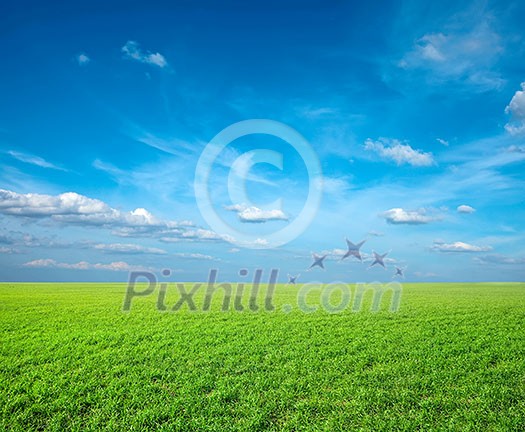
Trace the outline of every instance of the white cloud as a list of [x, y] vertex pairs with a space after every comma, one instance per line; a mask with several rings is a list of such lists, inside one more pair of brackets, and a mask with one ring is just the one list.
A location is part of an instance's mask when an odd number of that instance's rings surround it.
[[[201, 228], [191, 229], [185, 227], [183, 228], [179, 228], [162, 230], [158, 230], [157, 235], [160, 241], [166, 243], [193, 242], [206, 242], [229, 241], [228, 236], [222, 236], [213, 231]], [[114, 233], [122, 237], [138, 236], [136, 230], [132, 230], [130, 235], [130, 229], [124, 230], [122, 229]], [[144, 236], [151, 236], [147, 231]]]
[[56, 196], [30, 193], [22, 194], [6, 190], [0, 189], [0, 213], [11, 215], [39, 218], [48, 217], [59, 222], [100, 225], [146, 226], [157, 225], [175, 226], [178, 224], [172, 221], [162, 222], [145, 209], [139, 208], [129, 212], [125, 212], [112, 208], [105, 203], [97, 199], [93, 199], [73, 192], [67, 192]]
[[435, 273], [431, 272], [423, 272], [417, 271], [413, 274], [419, 277], [426, 278], [428, 277], [431, 278], [439, 276]]
[[284, 221], [288, 220], [288, 218], [283, 211], [278, 209], [270, 210], [263, 210], [257, 207], [253, 206], [248, 207], [244, 204], [234, 204], [230, 205], [224, 206], [224, 210], [236, 212], [238, 216], [240, 221], [244, 223], [264, 223], [270, 221], [282, 220]]
[[507, 153], [525, 153], [525, 146], [510, 145], [506, 150]]
[[444, 146], [448, 147], [449, 146], [449, 142], [446, 140], [439, 138], [435, 139], [441, 144]]
[[146, 268], [139, 266], [134, 266], [122, 261], [105, 264], [101, 263], [96, 263], [92, 264], [86, 261], [82, 261], [75, 263], [70, 263], [58, 262], [53, 259], [38, 259], [24, 263], [23, 266], [33, 268], [55, 268], [77, 270], [97, 270], [120, 271], [132, 271], [147, 270]]
[[217, 260], [215, 257], [208, 255], [197, 253], [175, 253], [174, 256], [181, 258], [187, 259], [202, 260]]
[[223, 238], [215, 232], [210, 230], [198, 228], [198, 229], [187, 230], [182, 233], [181, 236], [183, 239], [214, 240], [220, 240]]
[[262, 210], [257, 207], [253, 206], [245, 209], [238, 213], [239, 218], [241, 222], [250, 223], [264, 223], [270, 221], [275, 221], [280, 220], [284, 221], [288, 220], [288, 218], [283, 211], [278, 209], [270, 210]]
[[20, 252], [16, 249], [10, 247], [0, 246], [0, 253], [7, 254], [11, 254], [18, 253]]
[[237, 181], [242, 182], [243, 185], [247, 180], [271, 186], [276, 186], [275, 183], [262, 176], [253, 173], [251, 169], [254, 165], [261, 161], [258, 156], [257, 152], [251, 151], [240, 154], [236, 149], [227, 148], [227, 150], [222, 152], [216, 160], [217, 164], [222, 166], [230, 171], [230, 174], [237, 178]]
[[[482, 19], [467, 26], [463, 23], [449, 23], [446, 31], [426, 34], [419, 38], [411, 50], [405, 54], [397, 65], [406, 71], [418, 71], [426, 74], [428, 83], [439, 85], [445, 82], [460, 82], [482, 91], [497, 89], [501, 88], [505, 82], [497, 71], [493, 70], [503, 51], [500, 37], [491, 27], [488, 19]], [[469, 28], [468, 32], [463, 31], [462, 28]], [[460, 20], [465, 21], [469, 17], [464, 17]]]
[[234, 204], [230, 205], [224, 206], [224, 209], [228, 211], [239, 212], [245, 211], [244, 210], [248, 207], [244, 204]]
[[[342, 257], [347, 253], [347, 249], [335, 248], [334, 249], [324, 250], [320, 252], [320, 255], [327, 255], [327, 259], [335, 260], [342, 264], [346, 261], [341, 261], [341, 257]], [[374, 260], [374, 257], [372, 253], [367, 253], [363, 251], [359, 251], [363, 262], [369, 262]], [[384, 263], [394, 264], [399, 262], [396, 259], [388, 257], [384, 258]], [[352, 260], [351, 263], [355, 264], [359, 264], [359, 260]]]
[[38, 237], [28, 233], [12, 231], [9, 237], [0, 236], [0, 244], [12, 245], [20, 247], [39, 248], [78, 249], [92, 249], [98, 251], [115, 254], [127, 254], [132, 255], [137, 254], [147, 254], [162, 255], [167, 254], [167, 251], [158, 248], [142, 246], [138, 244], [122, 243], [97, 243], [90, 241], [59, 241], [52, 237]]
[[515, 135], [525, 133], [525, 81], [521, 85], [521, 90], [516, 91], [505, 111], [507, 114], [511, 114], [512, 117], [510, 122], [505, 125], [505, 128], [510, 134]]
[[399, 166], [405, 164], [418, 167], [430, 166], [435, 164], [432, 153], [428, 153], [413, 149], [410, 145], [401, 142], [395, 139], [390, 139], [380, 138], [379, 140], [375, 141], [367, 139], [364, 146], [365, 150], [375, 152], [383, 159], [393, 161]]
[[258, 238], [251, 242], [244, 242], [245, 245], [250, 246], [248, 245], [263, 246], [267, 246], [269, 243], [266, 239]]
[[337, 109], [328, 107], [317, 107], [317, 108], [310, 106], [305, 106], [295, 109], [298, 116], [311, 120], [323, 118], [328, 118], [338, 114], [340, 113]]
[[91, 60], [85, 53], [81, 53], [77, 55], [76, 58], [77, 63], [81, 66], [87, 65]]
[[323, 176], [318, 178], [317, 182], [318, 181], [322, 187], [323, 192], [331, 195], [340, 196], [349, 191], [352, 187], [351, 180], [349, 176], [334, 177]]
[[97, 159], [93, 161], [92, 166], [96, 169], [104, 172], [108, 174], [118, 183], [122, 183], [124, 179], [128, 178], [130, 176], [126, 172], [109, 163]]
[[0, 213], [23, 216], [34, 217], [57, 217], [65, 216], [70, 218], [96, 216], [102, 220], [113, 221], [117, 219], [126, 217], [118, 211], [111, 208], [101, 201], [83, 196], [73, 192], [68, 192], [55, 196], [40, 194], [21, 194], [6, 190], [0, 189]]
[[[339, 258], [340, 260], [340, 257], [344, 256], [347, 251], [347, 250], [339, 248], [335, 248], [333, 249], [328, 250], [324, 250], [319, 254], [322, 255], [328, 255], [327, 259], [328, 258]], [[361, 252], [362, 257], [365, 256]]]
[[164, 254], [168, 253], [163, 249], [146, 247], [140, 245], [134, 244], [113, 243], [109, 244], [97, 244], [93, 245], [94, 249], [110, 253], [133, 254]]
[[438, 215], [435, 210], [422, 208], [417, 210], [405, 210], [401, 208], [393, 208], [389, 210], [384, 212], [380, 216], [386, 219], [387, 222], [393, 224], [409, 224], [413, 225], [430, 223], [436, 221], [442, 220], [442, 216]]
[[40, 219], [47, 218], [63, 224], [79, 225], [108, 228], [112, 229], [112, 234], [122, 237], [141, 237], [156, 238], [165, 242], [192, 241], [228, 241], [228, 239], [212, 231], [195, 227], [191, 221], [176, 221], [160, 219], [144, 208], [138, 208], [132, 211], [123, 211], [115, 209], [100, 200], [94, 199], [72, 192], [57, 195], [31, 194], [21, 194], [14, 192], [0, 189], [0, 214]]
[[164, 56], [159, 53], [143, 52], [140, 48], [138, 43], [134, 41], [127, 41], [125, 45], [121, 49], [126, 57], [140, 62], [157, 66], [161, 68], [165, 68], [168, 64]]
[[473, 207], [466, 205], [461, 205], [457, 207], [457, 212], [460, 213], [470, 214], [475, 212], [476, 211]]
[[492, 250], [491, 246], [479, 246], [466, 243], [460, 241], [451, 243], [446, 243], [439, 241], [435, 242], [431, 249], [443, 252], [461, 252], [459, 253], [465, 252], [469, 253], [484, 252]]
[[518, 265], [522, 266], [525, 265], [525, 257], [511, 257], [503, 255], [497, 254], [489, 255], [474, 258], [476, 261], [483, 264], [497, 264], [514, 265]]
[[22, 162], [40, 167], [45, 168], [53, 169], [63, 171], [67, 171], [67, 170], [54, 164], [49, 162], [38, 156], [33, 155], [11, 150], [6, 152], [12, 157]]
[[132, 138], [146, 145], [159, 150], [179, 157], [186, 156], [194, 151], [198, 144], [198, 143], [194, 146], [190, 143], [174, 138], [163, 138], [138, 128], [137, 134]]

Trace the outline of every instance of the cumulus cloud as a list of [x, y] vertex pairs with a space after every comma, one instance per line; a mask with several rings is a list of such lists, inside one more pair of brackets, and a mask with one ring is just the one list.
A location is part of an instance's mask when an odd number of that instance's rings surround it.
[[195, 227], [191, 221], [180, 221], [164, 220], [157, 217], [144, 208], [138, 208], [132, 211], [123, 211], [115, 209], [102, 201], [71, 192], [58, 195], [32, 194], [21, 194], [14, 192], [0, 189], [0, 214], [39, 219], [46, 218], [62, 224], [71, 225], [79, 225], [112, 229], [112, 234], [121, 237], [139, 237], [156, 238], [165, 242], [190, 241], [229, 241], [228, 239], [212, 231]]
[[134, 41], [127, 41], [125, 45], [121, 49], [124, 54], [126, 58], [132, 59], [140, 62], [157, 66], [161, 68], [164, 68], [168, 66], [168, 64], [164, 56], [159, 53], [143, 52], [140, 48], [138, 43]]
[[49, 259], [38, 259], [24, 263], [23, 266], [33, 268], [55, 268], [75, 270], [97, 270], [120, 271], [132, 271], [149, 270], [140, 266], [134, 266], [122, 261], [105, 264], [101, 263], [95, 263], [93, 264], [85, 261], [81, 261], [76, 263], [71, 263], [57, 262], [56, 260], [47, 258]]
[[76, 56], [76, 60], [78, 64], [78, 65], [83, 66], [87, 65], [91, 60], [85, 53], [81, 53]]
[[449, 142], [446, 140], [439, 138], [438, 138], [435, 140], [444, 146], [448, 147], [449, 146]]
[[373, 152], [377, 154], [383, 159], [395, 162], [399, 166], [405, 164], [417, 167], [424, 167], [434, 165], [435, 163], [432, 153], [422, 151], [413, 149], [411, 146], [396, 139], [389, 139], [381, 138], [375, 141], [368, 139], [366, 140], [364, 146], [365, 150]]
[[11, 215], [39, 218], [44, 218], [48, 217], [60, 222], [100, 225], [112, 224], [131, 225], [155, 225], [161, 223], [153, 215], [143, 208], [138, 208], [130, 212], [122, 212], [111, 207], [98, 199], [94, 199], [72, 192], [68, 192], [58, 195], [35, 194], [31, 193], [21, 194], [11, 191], [0, 189], [0, 213]]
[[262, 210], [256, 207], [252, 206], [238, 213], [239, 218], [241, 222], [250, 223], [264, 223], [270, 221], [275, 221], [279, 220], [284, 221], [288, 220], [288, 217], [282, 211], [277, 209], [273, 210]]
[[414, 210], [405, 210], [402, 208], [393, 208], [382, 213], [380, 216], [384, 218], [389, 224], [411, 224], [409, 225], [427, 224], [436, 221], [442, 220], [442, 216], [432, 209], [425, 209], [425, 208]]
[[441, 252], [453, 252], [464, 253], [462, 252], [470, 253], [485, 252], [493, 249], [489, 246], [479, 246], [466, 243], [458, 241], [451, 243], [446, 243], [439, 241], [435, 241], [431, 249]]
[[516, 91], [509, 104], [505, 110], [506, 113], [511, 115], [511, 120], [505, 126], [505, 128], [510, 134], [515, 135], [525, 133], [525, 81], [521, 85], [521, 90]]
[[63, 171], [67, 171], [67, 170], [52, 163], [47, 161], [41, 157], [29, 154], [11, 150], [6, 153], [15, 159], [21, 162], [37, 166], [42, 168], [46, 168]]
[[470, 214], [475, 212], [476, 210], [472, 207], [468, 205], [461, 205], [457, 207], [457, 212], [459, 213]]
[[226, 210], [236, 212], [238, 216], [240, 221], [244, 223], [264, 223], [270, 221], [276, 221], [278, 220], [285, 221], [289, 220], [285, 213], [281, 210], [277, 209], [271, 210], [263, 210], [257, 207], [253, 206], [248, 207], [243, 204], [235, 204], [224, 207]]

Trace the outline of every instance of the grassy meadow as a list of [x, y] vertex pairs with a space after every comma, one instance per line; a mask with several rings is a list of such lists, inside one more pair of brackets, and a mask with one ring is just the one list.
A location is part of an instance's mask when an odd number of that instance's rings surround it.
[[[158, 289], [151, 295], [133, 299], [130, 312], [122, 312], [126, 284], [45, 283], [5, 284], [0, 284], [0, 429], [18, 431], [48, 430], [55, 431], [143, 430], [214, 431], [351, 431], [414, 430], [429, 431], [525, 431], [525, 283], [449, 284], [404, 284], [399, 311], [389, 312], [389, 298], [386, 294], [379, 312], [369, 312], [371, 293], [358, 313], [349, 308], [332, 315], [321, 308], [309, 314], [296, 309], [298, 286], [278, 285], [274, 296], [275, 311], [221, 311], [222, 295], [218, 291], [208, 312], [189, 311], [186, 304], [174, 312], [169, 310], [179, 297], [177, 290], [169, 285], [164, 301], [167, 311], [157, 311]], [[308, 296], [309, 305], [320, 301], [315, 291]], [[195, 304], [202, 305], [202, 294], [197, 294]]]

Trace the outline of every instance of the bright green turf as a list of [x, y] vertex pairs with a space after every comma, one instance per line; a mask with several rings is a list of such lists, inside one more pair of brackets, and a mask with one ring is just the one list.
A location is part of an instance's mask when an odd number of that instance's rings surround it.
[[[218, 296], [210, 313], [192, 312], [161, 313], [155, 310], [156, 296], [135, 300], [128, 315], [121, 311], [125, 288], [124, 284], [0, 284], [0, 430], [36, 430], [212, 430], [217, 431], [240, 430], [324, 430], [331, 431], [374, 430], [525, 431], [525, 284], [496, 284], [407, 284], [404, 288], [400, 311], [388, 313], [386, 304], [379, 313], [346, 311], [341, 314], [282, 312], [283, 304], [294, 304], [295, 287], [279, 286], [275, 297], [276, 312], [219, 312], [221, 300]], [[171, 305], [177, 298], [168, 290]]]

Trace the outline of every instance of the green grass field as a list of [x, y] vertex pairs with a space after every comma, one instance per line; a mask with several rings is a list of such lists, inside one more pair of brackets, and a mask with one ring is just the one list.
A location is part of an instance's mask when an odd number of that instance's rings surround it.
[[[277, 286], [274, 312], [220, 312], [222, 297], [216, 296], [209, 312], [189, 312], [185, 306], [176, 312], [157, 312], [156, 295], [134, 299], [130, 313], [121, 312], [126, 284], [0, 284], [0, 430], [137, 430], [211, 430], [215, 431], [298, 430], [350, 431], [354, 430], [525, 431], [525, 284], [404, 284], [399, 312], [388, 312], [388, 297], [379, 312], [371, 313], [365, 305], [359, 313], [348, 310], [332, 315], [321, 309], [307, 315], [296, 308], [285, 314], [283, 304], [294, 304], [297, 287]], [[172, 305], [178, 296], [168, 288], [166, 303]]]

